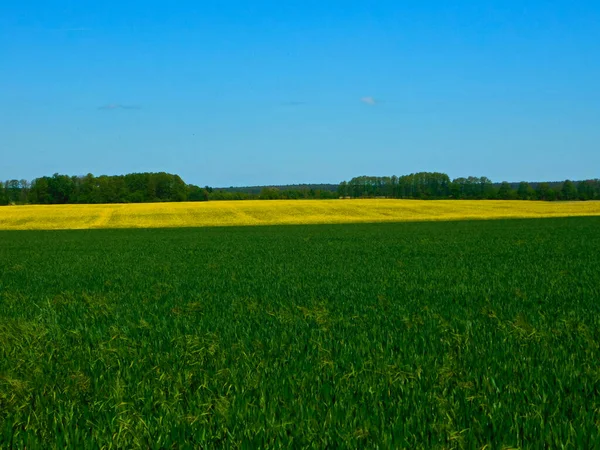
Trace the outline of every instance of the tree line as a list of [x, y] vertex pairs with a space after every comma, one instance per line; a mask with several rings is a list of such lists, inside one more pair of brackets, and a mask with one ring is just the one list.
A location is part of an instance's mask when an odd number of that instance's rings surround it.
[[214, 188], [214, 191], [228, 193], [243, 193], [259, 195], [264, 194], [265, 189], [275, 189], [281, 192], [285, 191], [292, 192], [299, 192], [304, 193], [308, 196], [312, 195], [318, 198], [321, 191], [337, 193], [339, 184], [321, 183], [316, 183], [308, 184], [304, 184], [271, 185], [253, 186], [237, 186]]
[[600, 200], [600, 180], [571, 181], [544, 183], [494, 183], [487, 177], [462, 177], [451, 180], [447, 174], [436, 172], [421, 172], [408, 175], [384, 177], [360, 176], [340, 183], [334, 191], [335, 185], [293, 185], [277, 187], [271, 186], [256, 188], [237, 188], [215, 189], [208, 186], [202, 187], [186, 183], [177, 175], [160, 172], [156, 173], [137, 173], [113, 176], [96, 176], [89, 174], [82, 176], [72, 176], [57, 174], [37, 178], [30, 182], [26, 180], [10, 180], [0, 183], [0, 205], [17, 204], [78, 204], [167, 202], [222, 200], [240, 200], [364, 198], [375, 197], [409, 199], [476, 199], [539, 200], [551, 201], [560, 200]]
[[83, 176], [74, 176], [62, 175], [57, 173], [50, 177], [46, 176], [37, 178], [31, 182], [24, 180], [10, 180], [0, 184], [0, 204], [79, 204], [167, 202], [182, 201], [201, 201], [208, 200], [208, 192], [203, 188], [187, 184], [177, 175], [162, 172], [158, 173], [137, 173], [114, 176], [95, 176], [91, 174]]
[[575, 182], [567, 179], [563, 182], [544, 183], [535, 183], [521, 182], [517, 184], [505, 182], [495, 184], [488, 177], [462, 177], [451, 180], [447, 174], [436, 172], [421, 172], [402, 176], [379, 177], [367, 176], [361, 176], [353, 178], [349, 181], [343, 181], [338, 188], [339, 197], [348, 198], [375, 197], [409, 199], [492, 199], [515, 200], [543, 200], [547, 201], [566, 200], [600, 200], [600, 179]]
[[291, 186], [281, 187], [261, 187], [259, 191], [252, 188], [251, 192], [238, 191], [234, 188], [214, 189], [208, 186], [202, 187], [186, 183], [177, 175], [161, 172], [159, 173], [134, 173], [125, 175], [109, 176], [103, 175], [97, 177], [91, 174], [83, 176], [69, 176], [56, 173], [52, 177], [46, 176], [37, 178], [30, 182], [26, 180], [10, 180], [0, 183], [0, 205], [17, 204], [83, 204], [168, 202], [189, 201], [267, 199], [324, 199], [339, 198], [336, 190], [316, 189], [307, 185], [302, 185], [295, 188]]
[[288, 199], [292, 200], [305, 199], [336, 199], [340, 197], [336, 190], [307, 188], [282, 188], [271, 186], [261, 188], [260, 192], [251, 192], [231, 190], [220, 190], [208, 188], [208, 200], [246, 200], [250, 199], [265, 200]]

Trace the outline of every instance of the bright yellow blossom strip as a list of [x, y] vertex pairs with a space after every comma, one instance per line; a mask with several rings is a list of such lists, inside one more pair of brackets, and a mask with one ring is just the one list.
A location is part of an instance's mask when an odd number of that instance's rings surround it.
[[40, 230], [63, 229], [188, 227], [306, 224], [355, 223], [448, 220], [588, 216], [600, 216], [600, 202], [479, 201], [455, 201], [451, 200], [429, 201], [381, 199], [361, 199], [357, 200], [326, 200], [218, 201], [189, 203], [115, 204], [91, 205], [41, 205], [0, 207], [0, 230]]

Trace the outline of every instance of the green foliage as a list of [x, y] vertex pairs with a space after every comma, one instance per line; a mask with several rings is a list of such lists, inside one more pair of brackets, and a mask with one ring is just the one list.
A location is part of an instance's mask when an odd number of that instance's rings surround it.
[[577, 188], [573, 182], [569, 180], [566, 180], [563, 184], [560, 192], [562, 193], [560, 195], [562, 200], [576, 200], [578, 197], [578, 193]]
[[532, 220], [194, 229], [116, 230], [41, 232], [0, 232], [0, 448], [430, 448], [599, 448], [600, 374], [600, 305], [600, 217]]
[[341, 198], [347, 197], [349, 195], [348, 184], [346, 181], [342, 181], [339, 185], [337, 191], [338, 196]]
[[529, 183], [525, 182], [520, 182], [518, 188], [517, 195], [519, 199], [524, 200], [532, 200], [536, 198], [536, 194], [535, 190], [531, 187]]
[[458, 177], [451, 182], [447, 174], [422, 172], [398, 177], [382, 177], [362, 176], [353, 178], [350, 182], [342, 181], [338, 188], [338, 196], [358, 198], [363, 197], [376, 197], [422, 199], [475, 199], [534, 200], [589, 200], [600, 199], [600, 180], [588, 180], [575, 183], [569, 180], [563, 182], [543, 183], [537, 183], [535, 191], [528, 182], [514, 183], [503, 182], [495, 185], [488, 177]]
[[5, 187], [4, 183], [0, 181], [0, 205], [7, 205], [9, 204], [9, 200]]
[[577, 187], [578, 197], [581, 200], [600, 200], [600, 180], [588, 180], [577, 183]]
[[268, 200], [279, 199], [280, 197], [280, 192], [278, 188], [272, 187], [266, 187], [261, 190], [261, 192], [259, 198], [264, 200]]
[[551, 201], [556, 199], [556, 194], [555, 190], [550, 187], [549, 183], [545, 182], [539, 184], [536, 190], [537, 198], [540, 200], [544, 200]]
[[91, 174], [80, 177], [55, 174], [51, 177], [42, 177], [34, 180], [27, 197], [29, 202], [35, 204], [71, 204], [128, 203], [186, 201], [191, 193], [190, 201], [206, 200], [206, 195], [198, 195], [198, 186], [188, 185], [178, 176], [161, 172], [159, 173], [136, 173], [119, 176], [102, 176], [96, 177]]
[[192, 185], [188, 185], [188, 189], [187, 198], [188, 201], [207, 201], [209, 197], [209, 193], [207, 189]]
[[497, 198], [500, 199], [505, 200], [509, 200], [516, 199], [517, 197], [517, 192], [514, 191], [511, 187], [510, 183], [506, 182], [502, 182], [500, 186], [497, 194]]
[[[281, 192], [290, 191], [298, 195], [298, 193], [306, 193], [310, 191], [318, 192], [325, 191], [331, 193], [336, 193], [339, 185], [335, 184], [292, 184], [288, 185], [273, 185], [251, 186], [243, 186], [223, 188], [207, 188], [211, 194], [213, 190], [229, 194], [236, 193], [249, 194], [251, 199], [259, 195], [264, 188], [276, 188]], [[301, 194], [300, 198], [304, 198]]]
[[254, 194], [250, 194], [242, 192], [229, 192], [218, 190], [214, 190], [211, 192], [209, 192], [208, 199], [211, 200], [239, 200], [258, 199], [258, 195]]
[[338, 193], [333, 191], [308, 188], [293, 188], [289, 187], [283, 190], [273, 186], [262, 187], [259, 193], [231, 190], [212, 190], [208, 195], [208, 200], [285, 200], [308, 199], [336, 199], [339, 197]]
[[355, 198], [362, 197], [384, 197], [429, 199], [444, 198], [449, 196], [451, 184], [448, 175], [441, 173], [420, 172], [399, 177], [394, 176], [390, 177], [377, 177], [365, 176], [355, 177], [342, 187], [341, 193]]
[[13, 179], [3, 182], [5, 183], [0, 182], [0, 205], [17, 204], [22, 204], [26, 203], [30, 188], [29, 183], [25, 180], [19, 180]]
[[588, 180], [575, 183], [571, 181], [534, 184], [536, 191], [525, 181], [518, 185], [505, 182], [495, 186], [487, 177], [456, 178], [452, 182], [446, 173], [424, 172], [401, 176], [382, 177], [362, 176], [353, 178], [350, 182], [343, 181], [338, 185], [325, 184], [303, 185], [234, 187], [218, 189], [188, 185], [177, 175], [161, 173], [136, 173], [119, 176], [70, 176], [55, 174], [51, 177], [36, 178], [31, 184], [24, 180], [9, 180], [0, 184], [0, 205], [13, 204], [69, 204], [130, 203], [188, 201], [265, 199], [324, 199], [374, 197], [413, 199], [476, 199], [569, 200], [600, 200], [600, 180]]

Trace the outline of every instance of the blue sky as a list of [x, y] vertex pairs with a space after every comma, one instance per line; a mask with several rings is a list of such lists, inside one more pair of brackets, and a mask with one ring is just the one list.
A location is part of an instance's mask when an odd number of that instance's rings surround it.
[[215, 186], [339, 181], [360, 175], [400, 175], [418, 171], [443, 171], [452, 177], [476, 175], [499, 181], [583, 179], [600, 177], [600, 1], [471, 1], [329, 0], [111, 1], [3, 0], [0, 6], [0, 179], [32, 178], [57, 172], [72, 174], [114, 174], [145, 171], [166, 171], [180, 174], [187, 182]]

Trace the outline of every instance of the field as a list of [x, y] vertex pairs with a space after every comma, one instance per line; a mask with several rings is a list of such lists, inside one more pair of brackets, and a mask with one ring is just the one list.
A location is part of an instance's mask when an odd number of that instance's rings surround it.
[[302, 224], [353, 223], [447, 220], [556, 217], [579, 216], [600, 216], [600, 202], [566, 202], [450, 200], [433, 201], [377, 199], [365, 200], [355, 200], [226, 201], [218, 202], [87, 205], [42, 205], [9, 207], [0, 209], [0, 230], [127, 228], [144, 228]]
[[[597, 448], [600, 444], [600, 217], [519, 220], [118, 230], [39, 231], [0, 231], [0, 448], [337, 448]], [[228, 211], [228, 225], [251, 219], [233, 214], [233, 206], [165, 205], [161, 225], [211, 223], [204, 207]], [[2, 210], [2, 228], [39, 227], [39, 208], [14, 208]], [[558, 213], [597, 204], [543, 204], [520, 202], [535, 215], [547, 207]], [[148, 206], [114, 206], [106, 226], [124, 226], [128, 220], [118, 212], [137, 207], [143, 218]], [[57, 228], [73, 226], [67, 213], [56, 222]], [[443, 215], [444, 203], [420, 214]], [[486, 214], [489, 201], [468, 207]], [[51, 211], [75, 211], [78, 207], [49, 207]], [[89, 215], [102, 216], [99, 208], [86, 207]], [[94, 218], [85, 226], [98, 226]]]

